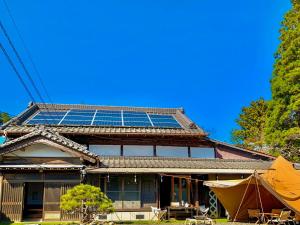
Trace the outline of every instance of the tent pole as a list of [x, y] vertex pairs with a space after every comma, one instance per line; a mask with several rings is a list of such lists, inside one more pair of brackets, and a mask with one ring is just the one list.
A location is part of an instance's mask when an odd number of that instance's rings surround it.
[[265, 221], [265, 218], [263, 206], [260, 192], [258, 183], [257, 179], [258, 181], [258, 174], [256, 170], [255, 170], [254, 174], [255, 172], [255, 178], [257, 190], [260, 203], [260, 205], [262, 212], [262, 220]]
[[[248, 190], [248, 188], [250, 184], [252, 178], [251, 178], [250, 178], [244, 193], [241, 201], [237, 211], [234, 218], [232, 222], [232, 225], [235, 221], [236, 223], [236, 219], [241, 207], [245, 197]], [[251, 177], [254, 175], [252, 173]]]

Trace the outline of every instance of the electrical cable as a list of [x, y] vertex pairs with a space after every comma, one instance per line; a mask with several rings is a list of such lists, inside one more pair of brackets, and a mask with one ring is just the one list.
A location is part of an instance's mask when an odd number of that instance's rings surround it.
[[33, 58], [24, 40], [18, 27], [11, 11], [6, 0], [3, 0], [3, 2], [10, 18], [21, 41], [29, 59], [32, 65], [34, 70], [38, 77], [39, 81], [40, 82], [43, 89], [49, 101], [53, 104], [53, 102], [46, 87], [44, 83], [41, 75], [37, 68], [36, 64], [34, 63]]

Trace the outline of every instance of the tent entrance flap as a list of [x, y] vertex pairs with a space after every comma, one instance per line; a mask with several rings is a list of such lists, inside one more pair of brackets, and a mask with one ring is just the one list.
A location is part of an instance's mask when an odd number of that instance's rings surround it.
[[[272, 209], [288, 207], [296, 213], [300, 215], [300, 172], [294, 169], [292, 164], [281, 157], [279, 157], [272, 165], [270, 169], [266, 173], [259, 175], [254, 173], [249, 177], [243, 180], [227, 181], [209, 181], [204, 183], [204, 185], [209, 186], [211, 190], [215, 193], [219, 200], [226, 209], [231, 217], [241, 221], [248, 219], [248, 209], [260, 209], [266, 212], [271, 212]], [[288, 177], [294, 177], [293, 181]], [[292, 175], [288, 176], [290, 172]]]

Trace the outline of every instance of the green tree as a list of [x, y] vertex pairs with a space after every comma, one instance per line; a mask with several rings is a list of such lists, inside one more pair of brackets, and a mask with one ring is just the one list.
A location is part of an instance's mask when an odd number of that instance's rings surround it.
[[98, 214], [105, 214], [110, 213], [114, 211], [113, 205], [111, 200], [102, 192], [100, 188], [93, 186], [85, 184], [80, 184], [68, 190], [66, 194], [64, 194], [61, 198], [60, 208], [70, 213], [74, 213], [79, 212], [81, 215], [81, 219], [83, 223], [89, 223], [93, 219], [93, 215]]
[[250, 105], [246, 107], [243, 107], [238, 119], [236, 121], [239, 127], [239, 128], [232, 131], [232, 141], [238, 145], [247, 148], [260, 151], [264, 150], [265, 146], [265, 124], [268, 106], [266, 101], [262, 98], [256, 101], [252, 101]]
[[4, 112], [0, 112], [0, 125], [9, 121], [11, 118], [9, 114]]
[[295, 159], [297, 154], [289, 154], [289, 151], [300, 150], [300, 146], [299, 142], [300, 138], [300, 0], [292, 0], [292, 8], [288, 11], [284, 17], [280, 31], [280, 43], [277, 51], [275, 55], [275, 62], [271, 81], [272, 99], [269, 105], [269, 111], [268, 118], [266, 122], [266, 139], [268, 144], [272, 146], [275, 153], [281, 153], [285, 155], [289, 155], [289, 159]]

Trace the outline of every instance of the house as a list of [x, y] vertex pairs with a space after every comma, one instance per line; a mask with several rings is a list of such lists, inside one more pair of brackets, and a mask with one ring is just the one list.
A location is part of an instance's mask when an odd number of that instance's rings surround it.
[[255, 170], [262, 172], [269, 167], [273, 157], [264, 153], [244, 149], [225, 143], [210, 139], [205, 131], [187, 117], [183, 108], [154, 108], [53, 104], [30, 103], [27, 109], [1, 127], [0, 134], [6, 136], [6, 142], [0, 146], [0, 196], [1, 218], [16, 221], [30, 219], [71, 221], [79, 219], [79, 215], [66, 213], [59, 208], [60, 196], [73, 186], [82, 182], [87, 183], [100, 187], [114, 202], [116, 213], [108, 215], [108, 219], [132, 220], [137, 219], [152, 219], [151, 206], [163, 208], [170, 206], [171, 202], [188, 203], [195, 206], [205, 205], [210, 207], [210, 213], [214, 216], [224, 215], [224, 209], [218, 202], [215, 195], [204, 186], [203, 182], [207, 180], [244, 178]]

